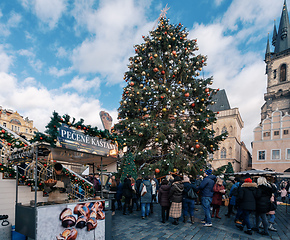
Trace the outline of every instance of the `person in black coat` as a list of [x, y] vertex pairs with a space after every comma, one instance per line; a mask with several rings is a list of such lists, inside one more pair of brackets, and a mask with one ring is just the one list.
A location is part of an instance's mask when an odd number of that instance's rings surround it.
[[252, 235], [252, 231], [249, 216], [251, 212], [256, 210], [256, 204], [257, 188], [257, 184], [252, 182], [251, 178], [246, 178], [240, 188], [238, 192], [238, 194], [237, 199], [239, 203], [239, 207], [241, 208], [242, 212], [242, 219], [243, 217], [242, 225], [237, 225], [237, 227], [242, 231], [245, 225], [247, 226], [247, 230], [244, 232], [250, 235]]
[[126, 210], [127, 208], [131, 213], [131, 208], [130, 203], [133, 196], [133, 190], [131, 184], [131, 179], [130, 181], [131, 176], [126, 176], [128, 177], [124, 179], [123, 188], [123, 195], [125, 198], [125, 203], [123, 209], [123, 214], [126, 215], [127, 215]]
[[257, 180], [258, 185], [257, 196], [256, 215], [256, 226], [252, 229], [258, 231], [259, 233], [259, 225], [262, 218], [263, 228], [264, 226], [264, 231], [259, 234], [265, 235], [269, 235], [268, 228], [268, 223], [266, 213], [268, 213], [271, 209], [271, 203], [270, 199], [274, 190], [271, 186], [271, 185], [267, 183], [267, 181], [265, 177], [259, 177]]

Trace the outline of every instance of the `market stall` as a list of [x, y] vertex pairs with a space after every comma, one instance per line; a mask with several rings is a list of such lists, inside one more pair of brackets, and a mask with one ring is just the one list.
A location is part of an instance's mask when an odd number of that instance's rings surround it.
[[[60, 201], [55, 201], [39, 202], [37, 198], [37, 191], [40, 190], [39, 182], [45, 181], [48, 186], [48, 180], [51, 176], [49, 169], [49, 165], [57, 162], [67, 166], [76, 164], [83, 165], [87, 164], [100, 166], [102, 176], [103, 166], [109, 165], [117, 161], [117, 157], [118, 147], [116, 142], [85, 134], [77, 129], [62, 123], [58, 130], [58, 135], [54, 144], [50, 144], [42, 142], [37, 142], [28, 148], [15, 151], [9, 156], [9, 161], [15, 165], [25, 162], [27, 164], [34, 167], [34, 183], [35, 199], [28, 204], [23, 204], [18, 197], [18, 184], [16, 184], [15, 229], [18, 232], [32, 239], [42, 240], [43, 239], [67, 239], [71, 240], [78, 239], [84, 240], [89, 239], [111, 239], [111, 221], [110, 200], [105, 198], [102, 191], [100, 197], [96, 198], [93, 195], [87, 194], [81, 200], [76, 198], [71, 197]], [[46, 172], [39, 168], [39, 161], [45, 166]], [[17, 169], [17, 182], [19, 182], [18, 175], [19, 166]], [[85, 190], [90, 190], [91, 186], [87, 185]], [[43, 163], [44, 159], [47, 163]], [[79, 182], [86, 182], [84, 180]]]

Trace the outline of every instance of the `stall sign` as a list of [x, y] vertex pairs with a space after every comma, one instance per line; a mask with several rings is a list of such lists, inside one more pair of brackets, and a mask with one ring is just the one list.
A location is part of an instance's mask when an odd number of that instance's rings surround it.
[[9, 160], [11, 161], [18, 160], [22, 160], [28, 158], [32, 159], [34, 152], [33, 148], [24, 148], [26, 149], [22, 149], [15, 152], [12, 152], [9, 156]]
[[96, 137], [92, 137], [85, 134], [78, 130], [73, 129], [68, 126], [64, 124], [63, 123], [59, 129], [59, 133], [57, 146], [68, 149], [84, 152], [100, 155], [106, 156], [110, 155], [110, 151], [118, 149], [117, 144], [112, 144], [111, 141], [107, 141], [107, 140]]

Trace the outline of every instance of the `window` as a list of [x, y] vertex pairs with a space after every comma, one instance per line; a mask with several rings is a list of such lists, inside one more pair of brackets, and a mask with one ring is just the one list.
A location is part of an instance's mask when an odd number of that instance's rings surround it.
[[224, 126], [222, 129], [222, 133], [221, 131], [222, 134], [227, 132], [227, 128]]
[[276, 79], [277, 74], [277, 70], [275, 70], [273, 71], [274, 79]]
[[286, 149], [286, 159], [290, 159], [290, 149]]
[[226, 149], [224, 148], [222, 148], [221, 153], [221, 158], [226, 158]]
[[280, 150], [272, 150], [272, 159], [275, 160], [279, 160], [280, 158]]
[[14, 127], [12, 124], [11, 127], [12, 132]]
[[28, 133], [28, 129], [26, 129], [26, 133]]
[[279, 135], [279, 131], [274, 131], [274, 136], [275, 136]]
[[286, 135], [288, 134], [288, 130], [283, 130], [283, 134]]
[[258, 151], [258, 160], [265, 160], [265, 151], [264, 150], [262, 151]]
[[270, 132], [264, 132], [263, 136], [266, 137], [270, 136]]
[[286, 81], [286, 64], [282, 64], [280, 70], [280, 82]]
[[3, 124], [4, 127], [7, 127], [7, 125], [5, 121]]

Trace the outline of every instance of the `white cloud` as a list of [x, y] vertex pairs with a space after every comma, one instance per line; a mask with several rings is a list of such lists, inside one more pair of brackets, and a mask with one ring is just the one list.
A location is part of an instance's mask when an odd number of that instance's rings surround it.
[[73, 66], [82, 73], [93, 73], [100, 72], [110, 83], [116, 83], [122, 81], [123, 74], [127, 69], [128, 60], [129, 56], [133, 55], [133, 45], [140, 42], [142, 34], [148, 33], [149, 30], [151, 30], [154, 23], [147, 23], [145, 11], [150, 5], [150, 1], [138, 1], [138, 2], [131, 0], [110, 0], [108, 1], [100, 1], [98, 10], [94, 10], [92, 7], [93, 1], [88, 1], [84, 5], [82, 1], [76, 1], [73, 13], [79, 27], [81, 26], [85, 26], [93, 36], [83, 41], [81, 45], [74, 49], [72, 57]]
[[66, 48], [60, 47], [56, 49], [58, 50], [57, 51], [56, 56], [60, 58], [63, 58], [68, 56], [68, 54], [66, 50], [64, 49]]
[[5, 51], [3, 45], [0, 45], [0, 71], [4, 72], [8, 72], [9, 68], [12, 64], [13, 57], [8, 55]]
[[71, 73], [73, 69], [72, 67], [67, 68], [57, 69], [56, 67], [53, 67], [49, 68], [49, 73], [54, 76], [59, 77], [61, 77]]
[[71, 89], [71, 88], [76, 90], [76, 91], [80, 93], [84, 93], [92, 89], [97, 90], [98, 90], [100, 86], [100, 82], [101, 82], [99, 78], [97, 78], [97, 77], [91, 80], [86, 80], [86, 78], [81, 78], [77, 76], [76, 78], [75, 76], [71, 82], [67, 84], [63, 84], [61, 88], [62, 89]]
[[28, 58], [28, 62], [33, 69], [37, 72], [40, 72], [42, 69], [44, 65], [44, 64], [41, 60], [37, 59], [36, 60], [35, 52], [34, 54], [33, 49], [27, 50], [29, 49], [21, 49], [17, 51], [20, 56], [24, 56]]
[[[103, 110], [108, 111], [102, 108], [99, 100], [81, 96], [75, 93], [71, 94], [60, 91], [56, 89], [50, 90], [38, 84], [36, 80], [32, 78], [26, 78], [25, 80], [27, 84], [19, 84], [18, 80], [13, 76], [6, 73], [0, 72], [0, 86], [4, 86], [1, 88], [0, 101], [2, 107], [12, 109], [19, 112], [21, 115], [26, 116], [34, 121], [34, 125], [41, 131], [44, 131], [44, 128], [49, 121], [53, 111], [57, 111], [60, 115], [68, 114], [72, 117], [75, 117], [78, 121], [81, 117], [85, 120], [85, 124], [89, 124], [102, 129], [101, 121], [98, 113]], [[109, 113], [116, 118], [117, 114], [115, 109]], [[91, 82], [98, 81], [96, 80], [92, 80]], [[84, 83], [88, 83], [85, 80]]]
[[32, 9], [33, 11], [36, 15], [43, 23], [48, 25], [50, 29], [52, 29], [56, 27], [60, 18], [61, 18], [63, 14], [66, 10], [67, 8], [68, 0], [30, 0], [32, 1], [25, 0], [21, 0], [21, 3], [23, 7], [27, 10]]
[[215, 4], [218, 6], [222, 5], [220, 4], [225, 0], [215, 0]]
[[[11, 34], [11, 28], [15, 28], [19, 26], [20, 23], [22, 18], [20, 14], [16, 13], [13, 11], [12, 11], [6, 23], [2, 22], [1, 24], [0, 22], [0, 35], [7, 37], [8, 36]], [[2, 12], [0, 12], [0, 19], [2, 16]]]

